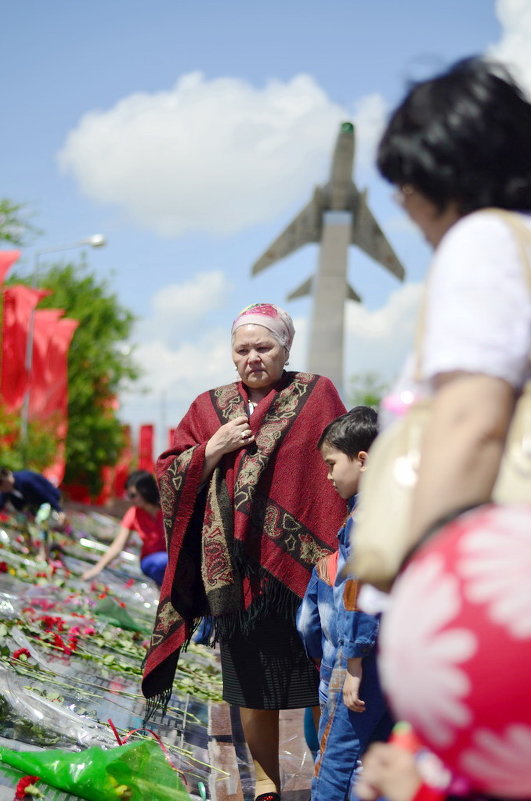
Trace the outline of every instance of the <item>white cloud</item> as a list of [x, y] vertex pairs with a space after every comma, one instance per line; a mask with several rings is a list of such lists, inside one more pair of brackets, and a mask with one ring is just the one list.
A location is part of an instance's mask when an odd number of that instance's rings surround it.
[[391, 294], [384, 306], [376, 310], [371, 311], [359, 304], [349, 303], [347, 307], [346, 324], [346, 381], [354, 374], [374, 372], [388, 382], [399, 374], [413, 342], [417, 312], [421, 290], [421, 284], [406, 284]]
[[242, 80], [231, 78], [205, 79], [199, 72], [181, 76], [172, 89], [151, 94], [137, 93], [124, 98], [109, 110], [88, 112], [68, 136], [59, 157], [61, 167], [76, 177], [83, 192], [97, 200], [117, 204], [137, 223], [164, 236], [177, 236], [187, 231], [206, 230], [218, 233], [230, 233], [273, 216], [307, 192], [309, 176], [319, 177], [319, 167], [329, 153], [331, 135], [345, 112], [330, 100], [309, 75], [298, 75], [288, 82], [271, 81], [261, 90]]
[[[178, 423], [195, 397], [208, 389], [231, 382], [236, 374], [230, 356], [230, 337], [226, 328], [203, 329], [196, 327], [184, 335], [181, 343], [173, 347], [161, 339], [144, 340], [135, 350], [135, 358], [144, 370], [141, 385], [146, 389], [142, 395], [137, 389], [132, 393], [122, 393], [120, 415], [122, 420], [132, 425], [135, 430], [138, 425], [147, 422], [154, 423], [157, 441], [156, 450], [159, 454], [167, 445], [167, 428]], [[156, 317], [151, 322], [156, 323]]]
[[531, 30], [531, 5], [528, 0], [496, 0], [496, 12], [503, 29], [502, 39], [490, 49], [489, 54], [508, 64], [517, 78], [531, 96], [531, 61], [530, 52]]
[[[307, 194], [310, 186], [326, 176], [333, 138], [339, 122], [351, 115], [342, 107], [331, 101], [311, 76], [299, 74], [286, 83], [272, 80], [259, 90], [243, 80], [225, 77], [208, 80], [199, 72], [182, 76], [171, 90], [148, 93], [136, 93], [124, 98], [109, 110], [88, 112], [68, 135], [58, 158], [61, 168], [75, 177], [82, 192], [96, 200], [117, 205], [138, 225], [170, 238], [196, 229], [224, 235], [272, 218]], [[383, 120], [383, 100], [376, 94], [360, 100], [354, 112], [362, 157], [366, 157]]]
[[213, 387], [230, 382], [235, 371], [230, 356], [230, 337], [226, 329], [209, 329], [189, 340], [184, 340], [175, 349], [160, 340], [154, 340], [141, 344], [136, 351], [136, 356], [145, 369], [144, 383], [148, 385], [152, 393], [157, 396], [164, 393], [171, 402], [179, 404], [183, 413], [197, 394]]
[[196, 275], [188, 281], [168, 285], [157, 291], [151, 299], [150, 314], [137, 325], [134, 339], [144, 343], [157, 339], [171, 347], [188, 332], [197, 328], [198, 324], [208, 319], [208, 314], [225, 306], [231, 287], [228, 277], [221, 271], [212, 271]]
[[357, 164], [363, 174], [368, 169], [374, 169], [376, 147], [383, 132], [387, 113], [387, 108], [384, 98], [378, 94], [372, 94], [362, 97], [355, 105], [354, 119], [356, 126], [357, 152]]

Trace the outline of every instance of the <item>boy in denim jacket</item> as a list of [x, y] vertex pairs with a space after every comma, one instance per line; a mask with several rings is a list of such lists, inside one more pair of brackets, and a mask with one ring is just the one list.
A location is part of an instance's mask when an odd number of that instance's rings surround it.
[[378, 681], [375, 648], [379, 624], [379, 618], [357, 610], [358, 581], [342, 574], [349, 557], [358, 486], [361, 474], [365, 468], [368, 450], [377, 433], [377, 414], [370, 407], [358, 406], [330, 423], [322, 433], [318, 445], [328, 469], [328, 477], [341, 497], [347, 501], [348, 518], [338, 533], [338, 550], [320, 560], [315, 567], [297, 616], [297, 626], [309, 656], [320, 666], [319, 692], [321, 712], [318, 736], [320, 749], [316, 761], [310, 801], [344, 801], [350, 797], [355, 778], [355, 771], [361, 756], [372, 741], [388, 739], [393, 724]]

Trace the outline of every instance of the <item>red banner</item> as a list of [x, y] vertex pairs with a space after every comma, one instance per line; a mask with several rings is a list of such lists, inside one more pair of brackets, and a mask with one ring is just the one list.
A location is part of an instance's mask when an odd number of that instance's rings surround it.
[[168, 433], [167, 448], [170, 449], [173, 447], [173, 442], [176, 429], [176, 427], [171, 427], [168, 429]]
[[51, 293], [49, 290], [40, 290], [21, 285], [15, 285], [2, 288], [3, 304], [2, 341], [2, 358], [0, 384], [0, 393], [6, 408], [10, 411], [15, 411], [21, 407], [27, 387], [26, 354], [27, 343], [32, 314], [40, 299]]
[[0, 251], [0, 283], [3, 283], [5, 276], [14, 262], [17, 261], [20, 256], [20, 250], [11, 250], [9, 251]]
[[56, 309], [45, 309], [36, 311], [34, 315], [33, 346], [31, 370], [29, 385], [30, 396], [29, 409], [29, 420], [43, 420], [47, 415], [46, 411], [49, 406], [48, 399], [51, 391], [48, 360], [49, 356], [49, 346], [59, 320], [64, 315], [64, 310]]
[[114, 467], [108, 466], [104, 466], [101, 473], [102, 481], [102, 490], [94, 502], [98, 505], [105, 505], [114, 498], [119, 499], [123, 499], [125, 492], [125, 485], [127, 478], [131, 471], [132, 454], [131, 431], [130, 426], [124, 425], [122, 429], [124, 436], [124, 447], [121, 453], [118, 461]]
[[131, 473], [131, 465], [133, 456], [132, 447], [132, 442], [131, 429], [129, 425], [124, 425], [123, 428], [125, 443], [121, 456], [115, 468], [114, 485], [114, 496], [118, 498], [123, 498], [125, 491], [125, 486], [128, 475]]
[[[60, 484], [64, 476], [65, 464], [65, 444], [68, 426], [68, 352], [72, 338], [79, 324], [79, 321], [67, 318], [57, 320], [48, 343], [46, 371], [40, 378], [44, 385], [38, 389], [39, 396], [44, 399], [44, 405], [38, 419], [50, 421], [59, 440], [55, 463], [42, 471], [46, 477], [56, 485]], [[32, 376], [32, 385], [36, 386], [39, 376]]]
[[154, 427], [152, 424], [140, 425], [139, 442], [139, 457], [138, 461], [139, 469], [153, 472], [154, 466], [153, 456], [154, 434]]

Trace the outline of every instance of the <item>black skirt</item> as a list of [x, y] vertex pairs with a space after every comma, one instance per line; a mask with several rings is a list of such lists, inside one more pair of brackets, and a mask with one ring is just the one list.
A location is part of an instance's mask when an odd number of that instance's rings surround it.
[[220, 641], [224, 701], [234, 705], [257, 709], [292, 709], [318, 705], [319, 671], [306, 655], [299, 635], [293, 622], [273, 613], [258, 620], [249, 633], [238, 632], [228, 640]]

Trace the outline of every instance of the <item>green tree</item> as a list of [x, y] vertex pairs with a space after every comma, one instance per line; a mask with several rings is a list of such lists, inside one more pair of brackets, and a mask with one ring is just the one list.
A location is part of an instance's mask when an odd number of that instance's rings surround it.
[[351, 406], [362, 405], [370, 406], [377, 409], [382, 399], [389, 390], [389, 383], [384, 381], [376, 372], [369, 371], [351, 376], [350, 381], [350, 385], [348, 398]]
[[24, 245], [33, 236], [39, 232], [37, 228], [30, 223], [27, 217], [31, 212], [26, 204], [21, 203], [17, 203], [5, 198], [0, 198], [0, 241], [5, 242], [18, 247]]
[[13, 470], [19, 470], [25, 468], [33, 469], [39, 472], [52, 463], [57, 450], [57, 436], [43, 428], [42, 424], [30, 422], [27, 429], [26, 445], [23, 453], [20, 447], [21, 427], [20, 413], [9, 412], [0, 402], [0, 465]]
[[[60, 308], [65, 310], [65, 316], [78, 320], [79, 324], [71, 343], [68, 362], [69, 424], [66, 442], [66, 464], [65, 483], [84, 484], [94, 496], [101, 489], [101, 467], [116, 464], [124, 444], [122, 425], [117, 415], [116, 398], [119, 390], [138, 377], [139, 371], [128, 349], [123, 346], [130, 334], [134, 319], [133, 314], [121, 305], [116, 295], [110, 291], [108, 283], [91, 273], [86, 263], [54, 265], [40, 270], [39, 286], [51, 290], [51, 294], [40, 302], [39, 308]], [[12, 282], [21, 281], [14, 276]]]

